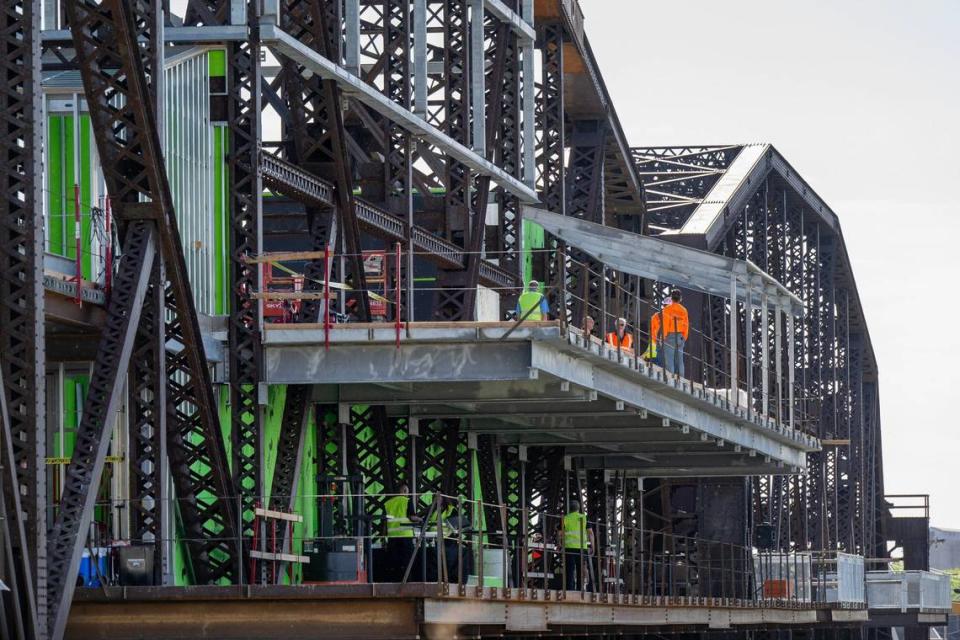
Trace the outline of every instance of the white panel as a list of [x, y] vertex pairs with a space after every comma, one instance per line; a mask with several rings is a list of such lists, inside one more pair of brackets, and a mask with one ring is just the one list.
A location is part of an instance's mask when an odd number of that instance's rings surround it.
[[213, 137], [209, 109], [209, 78], [207, 52], [203, 51], [178, 61], [164, 69], [165, 88], [164, 97], [166, 124], [164, 135], [164, 154], [189, 277], [198, 313], [213, 314], [215, 309], [214, 262], [214, 199]]

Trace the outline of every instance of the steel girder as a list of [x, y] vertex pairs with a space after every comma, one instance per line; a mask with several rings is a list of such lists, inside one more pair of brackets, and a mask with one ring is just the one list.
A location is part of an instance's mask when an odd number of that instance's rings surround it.
[[[4, 637], [13, 640], [31, 640], [43, 636], [41, 623], [37, 616], [36, 599], [28, 540], [25, 528], [11, 427], [5, 392], [0, 394], [0, 577], [10, 593], [0, 593], [0, 629]], [[3, 372], [0, 370], [0, 388], [2, 388]]]
[[529, 459], [525, 466], [525, 504], [530, 506], [528, 513], [528, 531], [542, 533], [544, 543], [554, 537], [557, 521], [547, 522], [546, 517], [562, 513], [566, 505], [566, 498], [568, 491], [566, 480], [567, 473], [564, 466], [564, 449], [560, 447], [536, 447], [529, 450]]
[[[595, 121], [574, 123], [566, 187], [566, 215], [582, 218], [598, 224], [607, 224], [604, 208], [604, 154], [606, 134], [604, 123]], [[606, 267], [584, 252], [571, 248], [567, 254], [574, 263], [566, 271], [565, 289], [570, 302], [571, 322], [576, 326], [583, 326], [584, 318], [600, 310], [601, 315], [607, 312], [605, 301], [608, 297], [603, 287], [608, 287]], [[604, 318], [596, 318], [599, 327], [604, 328]]]
[[[470, 107], [471, 103], [469, 46], [470, 30], [468, 14], [469, 0], [446, 0], [444, 7], [444, 54], [445, 88], [444, 105], [445, 109], [444, 132], [458, 142], [470, 147]], [[471, 188], [473, 181], [469, 167], [449, 157], [445, 165], [444, 231], [447, 238], [466, 247], [474, 247], [469, 234], [474, 212], [472, 205]], [[434, 299], [434, 316], [441, 320], [471, 320], [465, 297], [466, 278], [464, 273], [442, 270], [438, 279], [439, 288]]]
[[51, 538], [50, 553], [58, 562], [49, 590], [58, 606], [51, 625], [54, 636], [63, 632], [80, 551], [108, 441], [103, 431], [120, 392], [115, 377], [126, 368], [136, 328], [130, 324], [139, 318], [150, 274], [152, 243], [157, 242], [165, 264], [164, 302], [166, 343], [176, 345], [166, 360], [168, 453], [189, 560], [197, 581], [212, 582], [234, 576], [236, 533], [230, 481], [208, 371], [160, 147], [158, 128], [146, 71], [151, 65], [150, 52], [160, 50], [156, 42], [141, 49], [141, 44], [159, 38], [154, 19], [157, 4], [132, 4], [118, 0], [95, 4], [89, 1], [68, 3], [66, 9], [105, 178], [118, 223], [124, 234], [124, 254], [116, 278], [115, 296], [91, 383], [92, 389], [78, 435], [78, 445], [68, 470], [63, 503]]
[[145, 295], [139, 323], [137, 327], [127, 377], [128, 398], [127, 403], [129, 439], [129, 452], [130, 500], [129, 509], [131, 541], [154, 545], [154, 584], [161, 584], [163, 572], [163, 537], [169, 526], [170, 504], [164, 472], [167, 456], [166, 404], [164, 306], [164, 276], [161, 261], [155, 260]]
[[477, 473], [479, 477], [483, 507], [482, 511], [485, 531], [488, 535], [493, 536], [502, 543], [508, 531], [506, 514], [502, 506], [504, 505], [499, 478], [501, 471], [499, 449], [494, 440], [494, 436], [487, 434], [480, 434], [477, 438]]
[[[165, 279], [161, 259], [156, 259], [153, 265], [141, 315], [134, 337], [134, 345], [127, 373], [127, 400], [129, 452], [130, 501], [128, 510], [131, 538], [142, 543], [154, 543], [154, 578], [159, 585], [164, 569], [163, 538], [172, 511], [163, 473], [166, 463], [166, 380], [163, 373], [165, 366], [165, 328], [163, 324]], [[163, 89], [161, 52], [159, 38], [152, 35], [160, 33], [162, 12], [159, 0], [139, 0], [133, 4], [134, 28], [140, 45], [145, 77], [149, 79], [149, 105], [160, 123], [163, 114], [158, 109]], [[121, 232], [127, 223], [120, 220]]]
[[[17, 487], [7, 486], [8, 478], [3, 479], [5, 494], [18, 494], [24, 520], [27, 547], [16, 551], [29, 559], [29, 572], [22, 578], [36, 587], [35, 605], [41, 621], [46, 617], [46, 533], [47, 529], [45, 447], [45, 373], [43, 265], [44, 241], [41, 189], [42, 127], [40, 91], [40, 4], [29, 0], [11, 0], [0, 7], [0, 29], [3, 51], [0, 61], [4, 80], [0, 89], [0, 109], [4, 122], [0, 136], [0, 343], [0, 371], [8, 414], [4, 427], [9, 430], [7, 441], [13, 448]], [[8, 514], [20, 513], [9, 499], [6, 504]], [[43, 638], [45, 634], [42, 623], [36, 633]], [[22, 544], [15, 534], [11, 543]]]
[[[492, 58], [490, 69], [486, 74], [485, 85], [490, 87], [485, 96], [486, 117], [497, 126], [486, 126], [484, 146], [490, 159], [499, 163], [513, 175], [519, 173], [519, 48], [516, 36], [509, 25], [493, 20], [484, 20], [486, 59]], [[486, 211], [490, 196], [490, 176], [481, 176], [475, 179], [472, 207], [474, 214], [470, 224], [467, 246], [467, 267], [463, 293], [464, 317], [471, 319], [475, 317], [477, 288], [480, 282], [480, 269], [486, 242]], [[499, 223], [505, 220], [510, 226], [519, 219], [519, 200], [508, 194], [501, 194], [504, 206], [498, 213], [498, 225], [494, 240], [503, 236]], [[515, 255], [512, 261], [508, 260], [515, 276], [520, 264]], [[519, 239], [514, 228], [510, 233], [512, 238]], [[506, 297], [513, 298], [516, 292], [501, 292], [512, 294]]]
[[244, 538], [253, 536], [254, 509], [263, 501], [263, 459], [261, 390], [262, 362], [259, 303], [251, 295], [261, 289], [261, 279], [257, 266], [247, 263], [247, 258], [262, 252], [261, 230], [262, 186], [259, 168], [261, 99], [260, 43], [257, 11], [248, 3], [249, 36], [247, 40], [228, 43], [227, 95], [227, 117], [230, 147], [229, 152], [230, 199], [228, 243], [231, 273], [231, 297], [228, 324], [228, 357], [230, 408], [230, 425], [233, 485], [239, 496]]
[[106, 325], [103, 329], [71, 460], [66, 470], [62, 495], [55, 521], [49, 536], [49, 599], [54, 608], [49, 631], [54, 638], [60, 638], [64, 631], [83, 549], [86, 543], [86, 532], [92, 519], [99, 484], [121, 400], [124, 381], [121, 373], [127, 369], [156, 254], [157, 231], [153, 221], [137, 220], [128, 224], [123, 243], [124, 254], [119, 263], [114, 292], [108, 305]]
[[[566, 145], [564, 103], [564, 27], [560, 21], [551, 21], [538, 25], [538, 43], [542, 56], [541, 81], [536, 102], [537, 127], [540, 132], [537, 162], [538, 178], [537, 182], [540, 198], [547, 210], [566, 216], [567, 208], [565, 154]], [[569, 319], [564, 285], [568, 279], [568, 267], [562, 246], [556, 239], [550, 238], [545, 240], [545, 248], [552, 249], [533, 261], [551, 285], [547, 292], [547, 296], [551, 311], [557, 317]]]
[[[521, 43], [512, 30], [504, 38], [504, 48], [500, 55], [502, 59], [502, 88], [499, 94], [500, 104], [490, 120], [497, 125], [495, 143], [486, 147], [496, 149], [498, 154], [497, 161], [509, 174], [519, 178], [522, 174], [521, 119], [523, 99], [523, 89], [521, 79]], [[497, 195], [498, 213], [496, 232], [493, 245], [498, 264], [520, 280], [522, 276], [522, 217], [519, 199], [501, 189]], [[514, 306], [516, 292], [502, 291], [501, 295], [508, 309]], [[533, 61], [523, 59], [523, 73], [532, 73]], [[512, 8], [519, 14], [519, 0], [514, 0]]]
[[382, 514], [387, 494], [396, 493], [397, 489], [394, 445], [395, 431], [383, 407], [373, 406], [365, 407], [355, 406], [350, 409], [349, 423], [345, 425], [347, 461], [348, 466], [346, 470], [348, 474], [362, 474], [364, 478], [364, 491], [368, 494], [367, 509], [369, 514]]

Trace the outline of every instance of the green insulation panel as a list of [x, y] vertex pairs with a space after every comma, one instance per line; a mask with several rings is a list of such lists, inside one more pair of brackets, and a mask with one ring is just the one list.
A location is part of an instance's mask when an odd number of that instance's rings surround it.
[[523, 223], [523, 282], [525, 283], [533, 279], [533, 267], [536, 250], [543, 249], [545, 240], [543, 227], [533, 222], [524, 220]]
[[[49, 115], [46, 156], [47, 178], [47, 251], [72, 260], [76, 260], [76, 243], [75, 238], [77, 201], [76, 190], [79, 186], [81, 269], [82, 276], [88, 280], [93, 280], [101, 266], [93, 260], [92, 239], [91, 208], [97, 204], [92, 201], [91, 131], [89, 115], [81, 114], [79, 118], [79, 127], [75, 126], [74, 115]], [[75, 165], [79, 154], [79, 167]]]
[[85, 374], [77, 374], [73, 375], [67, 374], [63, 379], [62, 397], [63, 407], [63, 444], [61, 448], [60, 438], [55, 438], [52, 449], [54, 457], [68, 457], [72, 456], [76, 439], [76, 432], [78, 428], [89, 383], [89, 376]]
[[208, 51], [208, 72], [211, 77], [224, 77], [226, 74], [227, 63], [226, 62], [226, 51], [223, 49], [216, 49]]

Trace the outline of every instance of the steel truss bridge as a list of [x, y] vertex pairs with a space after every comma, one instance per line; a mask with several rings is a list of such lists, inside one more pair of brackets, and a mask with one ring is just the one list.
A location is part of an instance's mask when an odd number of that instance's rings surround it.
[[[458, 624], [470, 635], [734, 632], [883, 635], [864, 612], [761, 599], [719, 580], [687, 578], [682, 592], [615, 588], [558, 599], [551, 587], [416, 584], [295, 585], [256, 561], [257, 511], [302, 512], [304, 485], [321, 476], [361, 476], [368, 517], [382, 513], [383, 497], [410, 483], [415, 493], [480, 498], [488, 537], [517, 542], [579, 495], [592, 522], [606, 523], [597, 543], [601, 554], [658, 552], [702, 562], [727, 544], [748, 551], [761, 523], [778, 553], [830, 550], [880, 559], [887, 556], [877, 366], [837, 217], [771, 145], [633, 148], [627, 144], [574, 0], [188, 0], [184, 11], [159, 0], [6, 0], [2, 6], [0, 208], [1, 540], [4, 638], [124, 637], [183, 632], [221, 612], [234, 621], [209, 633], [261, 638], [275, 619], [294, 638], [325, 625], [337, 637], [405, 637]], [[624, 243], [639, 234], [760, 268], [769, 279], [745, 277], [730, 295], [612, 267], [576, 240], [523, 222], [532, 209], [607, 227]], [[609, 351], [579, 331], [586, 318], [628, 317], [638, 333], [670, 285], [685, 288], [695, 334], [686, 379], [671, 379], [635, 357]], [[59, 180], [76, 183], [77, 225], [98, 191], [112, 212], [113, 227], [93, 247], [108, 255], [109, 292], [95, 269], [71, 282], [53, 266], [77, 256], [53, 246]], [[152, 588], [75, 588], [92, 529], [149, 547]], [[277, 250], [298, 254], [304, 285], [292, 325], [265, 324], [263, 258]], [[396, 299], [378, 322], [364, 250], [399, 251]], [[526, 280], [545, 282], [553, 322], [515, 328], [510, 315]], [[350, 307], [357, 323], [331, 329], [324, 321], [331, 281], [345, 283], [335, 303]], [[767, 303], [779, 291], [800, 304], [796, 314]], [[249, 620], [250, 598], [276, 618]], [[346, 621], [343, 611], [380, 620], [366, 627]], [[52, 117], [74, 130], [56, 139]], [[749, 551], [728, 560], [743, 572]], [[76, 411], [66, 437], [68, 395]], [[281, 532], [281, 551], [300, 544]], [[62, 161], [74, 173], [51, 177]]]

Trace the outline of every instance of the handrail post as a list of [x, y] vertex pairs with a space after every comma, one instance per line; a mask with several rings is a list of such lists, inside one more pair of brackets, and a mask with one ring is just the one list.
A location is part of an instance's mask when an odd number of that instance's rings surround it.
[[776, 410], [776, 414], [778, 426], [782, 424], [783, 420], [783, 372], [782, 335], [783, 331], [782, 316], [785, 312], [783, 305], [779, 302], [775, 312], [776, 326], [774, 335], [775, 339], [775, 360], [777, 373], [776, 378], [777, 393]]
[[765, 424], [769, 414], [769, 322], [768, 299], [766, 292], [763, 292], [761, 296], [761, 359], [762, 369], [761, 374], [762, 396], [762, 417]]
[[401, 317], [402, 306], [401, 303], [401, 263], [402, 251], [401, 242], [395, 243], [395, 304], [395, 333], [396, 349], [400, 348], [402, 322]]
[[[607, 299], [606, 274], [605, 265], [601, 264], [600, 273], [601, 303], [601, 311], [603, 340], [605, 340], [607, 335]], [[584, 306], [589, 310], [588, 300], [584, 299]]]
[[745, 379], [747, 396], [746, 401], [747, 405], [746, 410], [748, 419], [752, 419], [754, 412], [753, 408], [754, 390], [753, 386], [754, 380], [753, 343], [753, 323], [752, 288], [748, 281], [745, 285], [745, 300], [744, 304], [745, 320], [744, 353], [745, 351]]
[[323, 323], [324, 329], [324, 340], [325, 350], [329, 350], [330, 342], [330, 271], [331, 269], [329, 244], [324, 249], [324, 319]]
[[795, 369], [795, 348], [794, 325], [793, 313], [787, 312], [787, 331], [788, 359], [787, 366], [788, 378], [787, 382], [788, 386], [788, 400], [789, 426], [792, 431], [795, 427], [795, 410], [794, 391]]
[[737, 283], [735, 274], [731, 274], [730, 305], [730, 315], [729, 328], [730, 336], [729, 340], [730, 360], [730, 393], [729, 404], [735, 406], [739, 406], [738, 382], [738, 374], [737, 367], [738, 363], [737, 352], [738, 319], [737, 306]]

